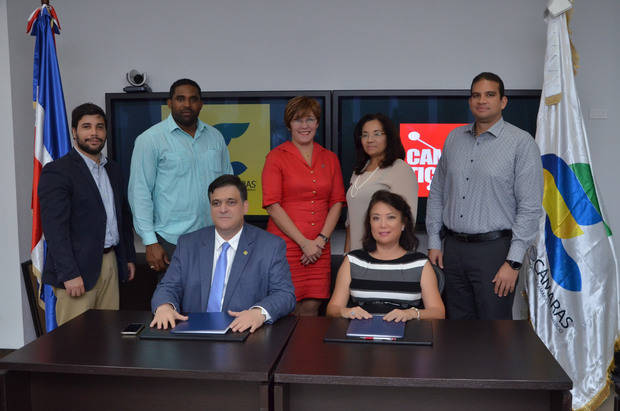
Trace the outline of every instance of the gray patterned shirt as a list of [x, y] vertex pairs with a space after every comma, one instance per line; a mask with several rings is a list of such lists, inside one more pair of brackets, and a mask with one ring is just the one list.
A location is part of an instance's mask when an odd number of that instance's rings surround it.
[[443, 224], [455, 232], [473, 234], [508, 229], [512, 230], [512, 240], [507, 259], [521, 262], [527, 248], [535, 239], [542, 210], [543, 179], [541, 158], [539, 148], [530, 134], [500, 119], [488, 130], [476, 137], [473, 124], [457, 128], [448, 135], [431, 186], [427, 206], [426, 226], [429, 238], [429, 249], [441, 249], [440, 231]]

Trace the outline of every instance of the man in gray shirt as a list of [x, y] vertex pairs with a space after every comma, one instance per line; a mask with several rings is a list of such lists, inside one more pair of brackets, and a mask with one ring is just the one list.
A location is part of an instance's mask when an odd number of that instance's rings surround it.
[[[429, 240], [429, 260], [444, 269], [446, 277], [445, 298], [448, 319], [511, 319], [515, 285], [526, 250], [535, 239], [542, 210], [543, 177], [540, 151], [530, 134], [504, 121], [501, 114], [507, 103], [502, 80], [496, 74], [485, 72], [475, 77], [472, 82], [469, 103], [475, 122], [452, 131], [447, 138], [431, 186], [428, 202], [426, 223]], [[442, 253], [440, 231], [447, 235]]]

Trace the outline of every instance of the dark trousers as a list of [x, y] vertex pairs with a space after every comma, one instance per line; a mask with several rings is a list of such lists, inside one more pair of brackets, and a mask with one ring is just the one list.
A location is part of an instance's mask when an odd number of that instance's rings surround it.
[[444, 245], [444, 271], [446, 279], [445, 298], [447, 318], [452, 319], [512, 319], [512, 308], [514, 297], [514, 292], [504, 297], [498, 297], [494, 292], [494, 285], [492, 281], [500, 267], [504, 263], [508, 253], [511, 241], [510, 237], [505, 237], [494, 240], [474, 243], [463, 242], [447, 234]]

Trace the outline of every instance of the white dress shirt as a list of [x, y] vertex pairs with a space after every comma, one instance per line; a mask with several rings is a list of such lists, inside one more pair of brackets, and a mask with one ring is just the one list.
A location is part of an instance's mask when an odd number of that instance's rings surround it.
[[215, 228], [215, 238], [214, 251], [211, 280], [211, 285], [213, 282], [217, 261], [222, 251], [222, 246], [227, 241], [230, 246], [227, 251], [227, 261], [226, 272], [223, 287], [223, 291], [220, 305], [223, 305], [223, 301], [226, 291], [231, 269], [238, 246], [243, 227], [230, 240], [226, 241], [221, 237]]
[[[220, 303], [223, 307], [223, 302], [230, 274], [231, 269], [239, 244], [240, 237], [243, 230], [243, 226], [236, 235], [234, 235], [230, 240], [226, 241], [221, 237], [215, 228], [215, 240], [214, 249], [213, 264], [211, 280], [213, 282], [217, 261], [222, 251], [222, 246], [227, 241], [230, 246], [227, 251], [227, 264], [222, 296]], [[260, 308], [262, 314], [266, 317], [265, 321], [269, 321], [271, 317], [267, 310], [260, 306], [254, 306], [250, 308]]]

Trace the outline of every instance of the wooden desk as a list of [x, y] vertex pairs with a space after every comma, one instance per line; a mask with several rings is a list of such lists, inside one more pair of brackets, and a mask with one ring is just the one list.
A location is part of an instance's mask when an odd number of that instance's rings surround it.
[[128, 323], [151, 321], [152, 315], [147, 312], [125, 311], [90, 311], [0, 360], [0, 369], [6, 370], [0, 378], [5, 407], [11, 410], [181, 410], [268, 410], [270, 406], [270, 379], [277, 360], [296, 323], [296, 317], [285, 317], [275, 324], [263, 326], [243, 343], [169, 340], [141, 340], [136, 337], [121, 337], [120, 332]]
[[322, 341], [329, 324], [329, 318], [300, 318], [300, 319], [276, 369], [274, 377], [274, 394], [275, 410], [398, 410], [402, 409], [429, 410], [529, 410], [570, 410], [570, 391], [573, 383], [535, 334], [527, 321], [433, 321], [434, 345], [430, 347], [420, 346], [347, 343], [326, 343]]

